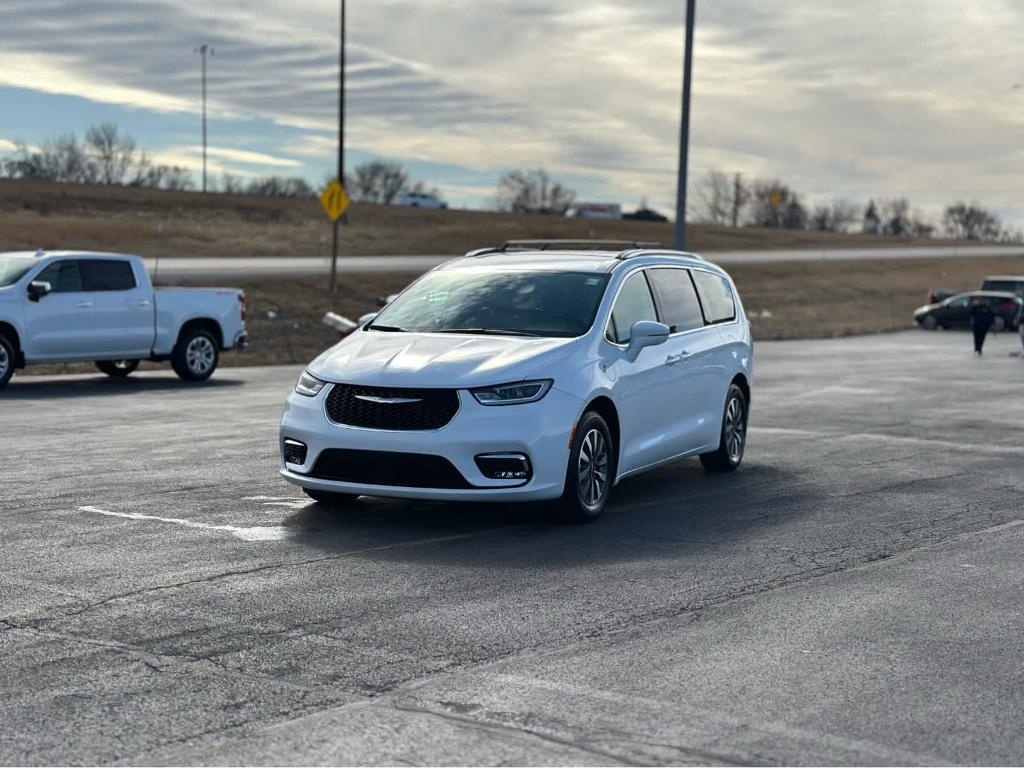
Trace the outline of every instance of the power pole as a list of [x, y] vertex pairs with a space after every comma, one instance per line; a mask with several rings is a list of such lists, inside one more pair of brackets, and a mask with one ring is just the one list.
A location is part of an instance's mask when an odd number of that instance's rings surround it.
[[675, 236], [675, 249], [686, 250], [686, 216], [688, 157], [690, 110], [693, 36], [695, 17], [695, 0], [687, 0], [687, 10], [684, 55], [683, 86], [678, 175], [677, 184], [677, 202]]
[[[345, 115], [345, 69], [346, 57], [345, 53], [346, 31], [346, 0], [340, 0], [340, 36], [339, 59], [339, 110], [337, 176], [338, 182], [344, 185], [344, 137]], [[330, 284], [330, 293], [335, 294], [337, 285], [337, 263], [339, 252], [339, 229], [341, 220], [334, 220], [333, 227], [332, 258]]]
[[199, 53], [201, 56], [202, 78], [202, 126], [203, 160], [202, 189], [203, 193], [207, 193], [207, 55], [214, 55], [214, 48], [205, 43], [198, 46], [194, 49], [194, 53]]

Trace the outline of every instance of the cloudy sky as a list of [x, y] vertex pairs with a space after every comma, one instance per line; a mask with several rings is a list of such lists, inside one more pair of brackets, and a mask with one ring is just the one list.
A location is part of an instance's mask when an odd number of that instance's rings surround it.
[[[1018, 0], [811, 0], [768, 3], [761, 0], [698, 0], [691, 161], [693, 179], [710, 169], [783, 179], [814, 201], [903, 195], [926, 213], [958, 199], [978, 200], [1017, 225], [1023, 224], [1024, 110], [1024, 65], [1019, 38], [1024, 26], [1024, 4]], [[503, 169], [541, 166], [577, 190], [581, 198], [671, 208], [674, 195], [684, 2], [674, 0], [349, 0], [349, 165], [377, 156], [400, 161], [458, 206], [485, 206]], [[210, 159], [214, 173], [303, 175], [317, 183], [334, 166], [338, 0], [0, 0], [0, 155], [18, 138], [36, 145], [51, 136], [103, 121], [116, 122], [160, 161], [199, 167], [199, 64], [193, 45], [208, 41], [217, 51], [210, 63]]]

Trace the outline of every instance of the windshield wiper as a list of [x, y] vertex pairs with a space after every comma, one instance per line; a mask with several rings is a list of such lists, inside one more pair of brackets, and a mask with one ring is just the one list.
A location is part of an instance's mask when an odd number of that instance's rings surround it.
[[482, 328], [447, 328], [433, 331], [437, 333], [458, 333], [488, 335], [504, 335], [534, 337], [539, 337], [540, 335], [535, 333], [515, 330]]
[[374, 330], [384, 332], [399, 332], [397, 333], [409, 332], [408, 329], [396, 326], [380, 325], [370, 323], [372, 324], [366, 326], [366, 330]]

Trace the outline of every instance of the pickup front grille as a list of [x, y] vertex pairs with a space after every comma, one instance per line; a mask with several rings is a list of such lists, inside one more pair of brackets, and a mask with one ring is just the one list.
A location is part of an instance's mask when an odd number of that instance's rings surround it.
[[314, 478], [368, 485], [415, 488], [454, 489], [467, 489], [473, 487], [452, 463], [443, 457], [435, 455], [346, 449], [326, 449], [321, 452], [309, 476]]
[[460, 408], [457, 390], [449, 389], [416, 389], [371, 387], [342, 384], [333, 384], [325, 402], [326, 412], [331, 421], [338, 424], [371, 429], [403, 431], [428, 430], [441, 428], [450, 422]]

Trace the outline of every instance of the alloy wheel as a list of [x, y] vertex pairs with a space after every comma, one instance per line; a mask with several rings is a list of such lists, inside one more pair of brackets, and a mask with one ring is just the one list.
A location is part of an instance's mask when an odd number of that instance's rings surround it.
[[740, 398], [735, 396], [730, 399], [726, 411], [724, 430], [725, 445], [730, 461], [737, 463], [742, 459], [745, 441], [746, 423], [743, 403]]
[[210, 371], [214, 363], [216, 353], [212, 341], [206, 336], [196, 336], [189, 343], [186, 349], [186, 362], [189, 369], [194, 375], [201, 376]]
[[2, 344], [0, 344], [0, 381], [2, 381], [7, 374], [11, 361], [6, 347]]
[[580, 497], [585, 504], [591, 507], [596, 506], [600, 502], [607, 490], [610, 458], [607, 442], [600, 430], [593, 428], [584, 436], [578, 458], [578, 486]]

